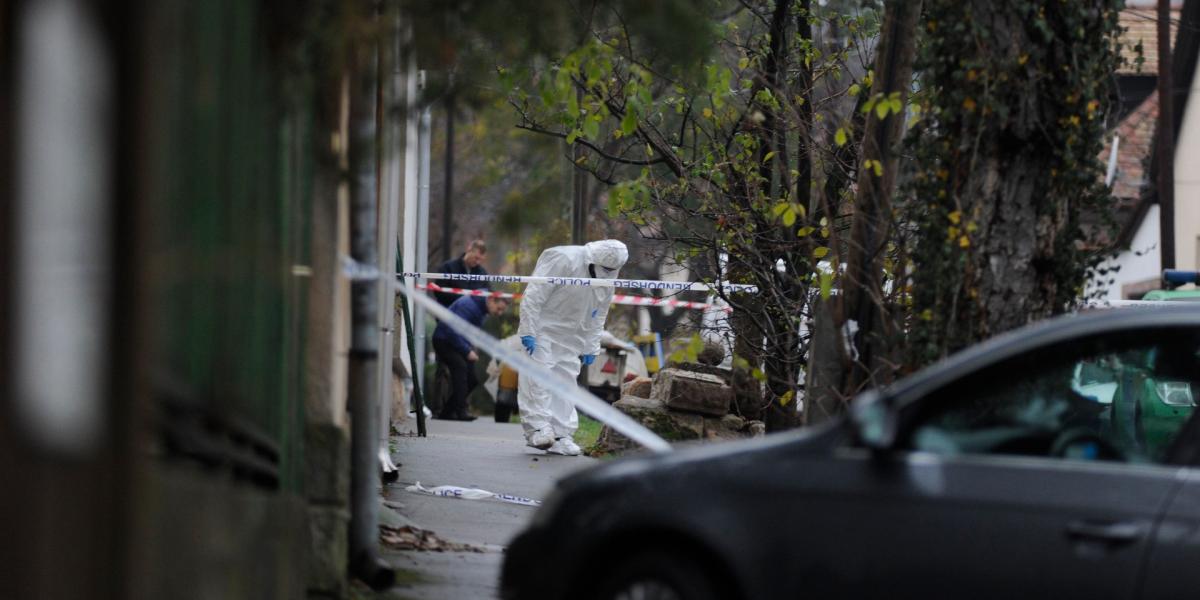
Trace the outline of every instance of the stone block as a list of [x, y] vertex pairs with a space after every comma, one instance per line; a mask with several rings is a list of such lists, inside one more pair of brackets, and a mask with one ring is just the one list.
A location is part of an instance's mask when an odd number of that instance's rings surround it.
[[733, 390], [718, 376], [670, 368], [661, 371], [656, 375], [650, 398], [660, 401], [670, 409], [676, 411], [689, 412], [720, 417], [728, 413], [733, 399]]
[[310, 593], [320, 592], [340, 598], [344, 592], [348, 565], [348, 532], [349, 512], [342, 508], [319, 506], [310, 506], [308, 510], [310, 539], [306, 586]]
[[[679, 441], [699, 439], [703, 432], [703, 416], [670, 411], [661, 401], [633, 396], [626, 396], [614, 403], [613, 406], [668, 441]], [[601, 429], [596, 448], [601, 453], [623, 452], [640, 448], [640, 446], [620, 433], [606, 426]]]
[[650, 398], [653, 380], [648, 377], [639, 376], [625, 384], [622, 388], [622, 396], [632, 396], [642, 398]]
[[312, 502], [342, 505], [348, 504], [350, 484], [350, 445], [348, 433], [343, 427], [332, 423], [309, 423], [305, 429], [305, 443], [306, 495]]

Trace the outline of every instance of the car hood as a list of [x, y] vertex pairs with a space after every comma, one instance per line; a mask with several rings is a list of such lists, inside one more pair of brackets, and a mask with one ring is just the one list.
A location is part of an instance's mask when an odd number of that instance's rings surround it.
[[842, 416], [821, 425], [772, 434], [759, 438], [737, 441], [683, 446], [671, 452], [639, 455], [617, 459], [577, 473], [560, 480], [558, 487], [566, 492], [577, 487], [611, 483], [615, 481], [652, 475], [657, 480], [670, 476], [671, 471], [693, 471], [698, 467], [707, 467], [725, 463], [770, 461], [776, 455], [796, 456], [828, 453], [848, 436], [847, 422]]

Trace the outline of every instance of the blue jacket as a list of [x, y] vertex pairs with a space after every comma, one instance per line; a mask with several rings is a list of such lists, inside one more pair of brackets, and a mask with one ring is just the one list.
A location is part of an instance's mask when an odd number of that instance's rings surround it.
[[[475, 327], [481, 327], [484, 320], [488, 314], [485, 298], [477, 296], [462, 296], [449, 306], [449, 310]], [[439, 322], [434, 332], [433, 339], [448, 342], [460, 353], [466, 356], [473, 348], [467, 340], [444, 323]]]

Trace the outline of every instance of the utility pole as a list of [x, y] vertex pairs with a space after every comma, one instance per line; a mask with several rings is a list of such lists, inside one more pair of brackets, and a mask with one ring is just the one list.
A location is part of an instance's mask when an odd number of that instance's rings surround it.
[[453, 213], [453, 193], [454, 151], [454, 136], [455, 102], [453, 94], [449, 94], [445, 99], [446, 110], [446, 145], [444, 163], [444, 208], [442, 224], [442, 250], [443, 260], [447, 261], [455, 258], [452, 236]]
[[1159, 103], [1158, 127], [1156, 151], [1157, 157], [1157, 168], [1156, 189], [1159, 205], [1160, 249], [1161, 269], [1175, 268], [1174, 194], [1174, 177], [1173, 172], [1174, 152], [1173, 83], [1171, 61], [1170, 0], [1158, 0], [1157, 11], [1157, 29], [1158, 63], [1157, 88]]
[[[572, 244], [579, 245], [585, 243], [588, 210], [587, 193], [588, 183], [587, 178], [589, 174], [580, 167], [578, 161], [585, 156], [583, 147], [579, 144], [574, 144], [572, 154], [572, 217], [571, 240]], [[577, 100], [582, 100], [582, 91], [577, 89]]]

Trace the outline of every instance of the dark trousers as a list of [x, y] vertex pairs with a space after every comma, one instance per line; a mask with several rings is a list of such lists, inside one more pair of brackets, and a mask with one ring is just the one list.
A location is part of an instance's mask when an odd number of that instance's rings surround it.
[[433, 345], [437, 361], [449, 369], [451, 384], [451, 394], [447, 402], [442, 408], [439, 416], [455, 417], [468, 415], [467, 396], [477, 385], [475, 374], [474, 363], [467, 360], [465, 355], [458, 352], [450, 343], [435, 339]]

